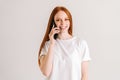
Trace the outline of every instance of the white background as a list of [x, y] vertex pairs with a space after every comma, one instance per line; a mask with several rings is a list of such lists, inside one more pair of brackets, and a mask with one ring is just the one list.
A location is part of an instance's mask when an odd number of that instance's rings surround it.
[[41, 80], [39, 66], [38, 68], [37, 60], [39, 48], [41, 42], [47, 26], [49, 16], [51, 12], [54, 7], [60, 5], [64, 6], [69, 9], [73, 17], [73, 27], [74, 35], [76, 35], [86, 40], [87, 41], [89, 46], [92, 59], [89, 66], [89, 80], [120, 80], [119, 73], [120, 75], [120, 20], [120, 1], [118, 0], [0, 0], [0, 80]]

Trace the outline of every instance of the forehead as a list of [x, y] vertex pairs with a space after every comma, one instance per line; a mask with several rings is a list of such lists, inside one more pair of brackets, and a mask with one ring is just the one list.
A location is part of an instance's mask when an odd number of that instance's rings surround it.
[[56, 13], [55, 18], [57, 18], [68, 17], [66, 13], [64, 11], [60, 11]]

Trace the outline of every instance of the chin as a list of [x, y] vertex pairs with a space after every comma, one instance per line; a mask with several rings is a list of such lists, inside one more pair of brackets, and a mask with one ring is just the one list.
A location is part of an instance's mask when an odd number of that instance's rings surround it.
[[67, 27], [65, 28], [61, 28], [60, 33], [64, 33], [68, 32], [68, 28]]
[[63, 30], [59, 33], [65, 33], [69, 31]]

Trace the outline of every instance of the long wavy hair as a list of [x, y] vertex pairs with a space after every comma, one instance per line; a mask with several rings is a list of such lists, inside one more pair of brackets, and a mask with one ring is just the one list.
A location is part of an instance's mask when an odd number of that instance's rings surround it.
[[49, 18], [49, 19], [46, 32], [42, 42], [40, 46], [39, 52], [38, 55], [38, 63], [40, 67], [40, 57], [41, 51], [44, 46], [46, 41], [49, 41], [49, 34], [52, 28], [54, 20], [54, 16], [55, 16], [57, 12], [62, 11], [64, 11], [67, 15], [69, 19], [70, 23], [70, 26], [68, 32], [71, 36], [72, 34], [72, 25], [73, 27], [72, 20], [72, 16], [70, 12], [68, 11], [69, 10], [62, 6], [58, 6], [54, 8]]

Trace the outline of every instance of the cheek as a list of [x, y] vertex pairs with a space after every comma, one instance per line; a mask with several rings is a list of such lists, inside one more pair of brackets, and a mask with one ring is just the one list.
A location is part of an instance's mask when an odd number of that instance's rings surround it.
[[55, 24], [58, 26], [60, 26], [60, 24], [58, 23]]
[[70, 21], [65, 21], [67, 22], [65, 23], [70, 25]]
[[65, 23], [69, 26], [70, 26], [70, 22]]
[[58, 22], [55, 24], [58, 26], [60, 26], [60, 23]]

